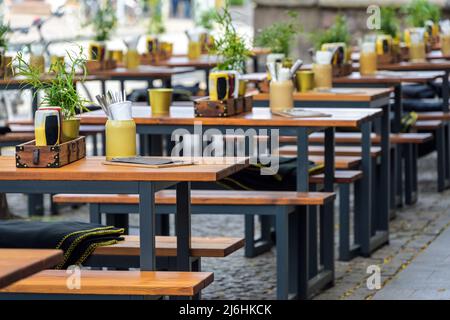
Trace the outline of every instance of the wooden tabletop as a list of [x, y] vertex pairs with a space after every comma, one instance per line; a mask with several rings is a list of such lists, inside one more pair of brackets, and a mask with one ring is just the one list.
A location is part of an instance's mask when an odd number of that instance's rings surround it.
[[270, 48], [258, 47], [254, 47], [251, 51], [252, 55], [254, 56], [267, 55], [271, 53], [272, 52]]
[[363, 83], [374, 84], [380, 84], [395, 85], [407, 82], [412, 82], [421, 83], [430, 81], [443, 76], [445, 74], [442, 72], [438, 72], [434, 71], [428, 72], [406, 71], [398, 72], [400, 71], [379, 71], [374, 75], [362, 75], [358, 72], [354, 72], [348, 76], [334, 78], [333, 81], [334, 84], [359, 84]]
[[[336, 88], [329, 91], [318, 91], [298, 92], [294, 92], [294, 101], [318, 101], [361, 102], [370, 102], [374, 101], [378, 99], [389, 97], [392, 91], [391, 88]], [[269, 93], [259, 93], [253, 96], [254, 100], [265, 101], [269, 101]]]
[[[252, 112], [245, 113], [238, 115], [225, 118], [221, 117], [211, 118], [206, 118], [195, 117], [194, 112], [193, 104], [180, 107], [171, 107], [170, 114], [164, 115], [152, 115], [151, 107], [147, 106], [137, 106], [133, 107], [133, 117], [137, 125], [168, 125], [193, 126], [195, 122], [199, 122], [204, 125], [217, 126], [229, 125], [238, 127], [243, 126], [266, 127], [270, 126], [291, 127], [359, 127], [361, 123], [368, 121], [383, 114], [381, 109], [371, 109], [357, 108], [353, 109], [345, 108], [316, 108], [312, 109], [304, 108], [306, 110], [312, 110], [321, 112], [330, 115], [329, 117], [303, 118], [291, 118], [273, 115], [268, 107], [253, 108]], [[81, 124], [102, 124], [106, 123], [106, 116], [102, 110], [81, 114]]]
[[216, 66], [219, 60], [216, 56], [203, 55], [197, 59], [190, 59], [186, 56], [179, 56], [171, 57], [170, 59], [157, 62], [156, 65], [160, 66], [173, 67], [182, 67], [205, 68], [212, 68]]
[[402, 71], [439, 71], [450, 70], [450, 61], [443, 59], [441, 60], [435, 60], [419, 62], [404, 62], [389, 64], [378, 65], [379, 70]]
[[213, 182], [224, 178], [239, 171], [248, 165], [248, 158], [206, 158], [193, 159], [196, 164], [183, 166], [164, 168], [149, 168], [104, 165], [105, 157], [88, 157], [72, 163], [60, 168], [16, 168], [15, 158], [11, 156], [0, 156], [0, 181], [24, 180], [27, 181], [127, 181], [131, 182], [144, 181], [173, 181], [177, 182], [188, 181], [209, 181]]
[[119, 68], [114, 69], [91, 72], [91, 75], [95, 75], [109, 77], [126, 77], [159, 78], [169, 78], [174, 75], [185, 73], [192, 72], [196, 69], [189, 67], [178, 67], [172, 68], [157, 66], [152, 66], [142, 65], [135, 69]]
[[0, 288], [5, 287], [17, 281], [32, 275], [43, 270], [51, 268], [63, 261], [63, 254], [61, 250], [31, 249], [4, 249], [0, 248]]

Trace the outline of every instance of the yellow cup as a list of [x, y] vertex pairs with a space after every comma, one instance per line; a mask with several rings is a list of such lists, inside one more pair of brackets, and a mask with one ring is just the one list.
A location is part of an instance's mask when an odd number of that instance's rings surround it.
[[138, 50], [130, 49], [129, 49], [126, 54], [125, 57], [125, 64], [127, 69], [136, 69], [139, 67], [140, 63], [140, 57], [138, 52], [136, 51]]
[[148, 92], [149, 96], [149, 100], [152, 110], [152, 114], [165, 114], [169, 113], [172, 100], [172, 97], [173, 89], [167, 88], [160, 88], [158, 89], [149, 89]]
[[201, 42], [193, 41], [189, 41], [188, 48], [188, 57], [190, 60], [194, 60], [200, 58], [202, 50], [202, 46]]
[[241, 97], [245, 96], [246, 92], [247, 86], [248, 81], [244, 80], [240, 80], [239, 83], [239, 90], [238, 95]]
[[43, 74], [45, 71], [45, 59], [43, 55], [30, 55], [29, 65], [35, 69], [39, 71], [39, 73]]
[[314, 74], [312, 71], [306, 70], [308, 71], [297, 71], [296, 74], [296, 88], [298, 92], [306, 92], [311, 90], [314, 89]]
[[132, 157], [136, 156], [136, 126], [134, 120], [108, 120], [105, 126], [106, 148], [106, 159], [110, 160], [113, 158], [117, 158]]
[[117, 63], [121, 63], [123, 60], [123, 51], [121, 50], [109, 50], [108, 53], [108, 59], [116, 61]]

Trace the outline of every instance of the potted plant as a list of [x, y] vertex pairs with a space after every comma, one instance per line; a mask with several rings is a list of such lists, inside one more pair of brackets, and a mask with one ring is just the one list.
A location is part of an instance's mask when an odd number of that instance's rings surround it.
[[112, 33], [115, 29], [117, 25], [117, 18], [113, 7], [110, 0], [104, 6], [99, 8], [94, 17], [88, 24], [93, 26], [95, 33], [95, 43], [91, 43], [89, 52], [89, 56], [90, 60], [97, 60], [99, 61], [104, 60], [106, 52], [106, 41], [110, 39]]
[[[90, 102], [78, 95], [75, 83], [77, 77], [85, 78], [86, 72], [85, 65], [87, 64], [81, 47], [79, 52], [67, 52], [67, 63], [57, 59], [51, 67], [54, 73], [50, 78], [42, 78], [38, 68], [29, 64], [25, 61], [20, 51], [15, 58], [17, 66], [17, 74], [21, 76], [25, 77], [25, 83], [44, 93], [41, 102], [41, 106], [56, 106], [61, 108], [63, 120], [62, 127], [62, 138], [63, 142], [75, 139], [79, 136], [80, 119], [76, 117], [76, 114], [87, 110], [86, 105]], [[82, 73], [80, 77], [80, 69]]]
[[381, 10], [381, 18], [380, 33], [387, 35], [391, 35], [392, 39], [397, 39], [399, 35], [399, 28], [400, 22], [397, 16], [397, 8], [396, 8], [392, 6], [388, 6], [386, 7], [382, 7]]
[[320, 50], [323, 44], [330, 43], [340, 43], [338, 42], [344, 43], [348, 45], [350, 42], [351, 37], [348, 29], [347, 20], [343, 15], [339, 14], [336, 16], [335, 23], [331, 27], [324, 31], [312, 34], [311, 39], [316, 49]]
[[301, 29], [299, 25], [296, 21], [299, 15], [295, 12], [291, 11], [288, 14], [290, 18], [289, 20], [275, 23], [261, 31], [255, 38], [255, 45], [261, 47], [268, 48], [271, 50], [271, 54], [267, 58], [267, 60], [275, 60], [279, 57], [283, 57], [283, 59], [290, 60], [292, 65], [292, 59], [289, 58], [292, 46], [294, 42], [294, 38]]
[[220, 34], [214, 40], [209, 52], [210, 53], [218, 56], [221, 59], [216, 68], [218, 70], [233, 70], [242, 73], [244, 72], [247, 59], [251, 56], [251, 52], [246, 41], [242, 36], [238, 34], [232, 23], [232, 18], [229, 11], [228, 0], [221, 11], [216, 13], [216, 21], [220, 30]]
[[148, 34], [151, 35], [157, 36], [165, 32], [164, 19], [163, 20], [162, 9], [162, 5], [160, 0], [148, 0], [150, 14], [150, 18], [148, 28]]
[[[439, 28], [438, 24], [441, 16], [441, 12], [440, 7], [436, 5], [431, 3], [427, 0], [413, 0], [403, 7], [403, 11], [407, 16], [406, 20], [408, 25], [412, 28], [416, 28], [420, 30], [424, 28], [426, 32], [421, 31], [424, 35], [424, 39], [426, 43], [432, 43], [436, 42], [439, 32]], [[404, 35], [404, 39], [408, 46], [410, 43], [410, 35], [411, 29], [406, 29]]]

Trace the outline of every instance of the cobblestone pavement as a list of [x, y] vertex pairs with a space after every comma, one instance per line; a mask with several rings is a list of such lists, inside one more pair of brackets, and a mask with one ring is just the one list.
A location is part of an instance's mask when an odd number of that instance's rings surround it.
[[[397, 217], [390, 223], [390, 244], [380, 249], [369, 258], [356, 258], [349, 262], [336, 262], [336, 277], [335, 286], [317, 295], [314, 299], [369, 299], [377, 292], [367, 289], [366, 282], [367, 275], [366, 270], [369, 265], [380, 265], [383, 285], [388, 282], [396, 274], [403, 269], [441, 233], [450, 224], [450, 190], [440, 194], [436, 192], [435, 173], [435, 156], [431, 155], [420, 160], [419, 165], [420, 198], [417, 204], [397, 211]], [[243, 249], [236, 252], [229, 257], [217, 259], [211, 258], [202, 260], [203, 270], [214, 271], [215, 275], [215, 282], [204, 291], [203, 298], [208, 299], [275, 299], [275, 262], [276, 256], [273, 250], [256, 258], [248, 259], [243, 257]], [[209, 236], [243, 236], [244, 228], [244, 220], [242, 216], [194, 215], [192, 219], [192, 235]], [[83, 206], [75, 210], [67, 207], [61, 210], [61, 215], [56, 217], [46, 217], [45, 219], [72, 219], [87, 221], [88, 217], [87, 208]], [[20, 215], [24, 215], [26, 210], [26, 201], [22, 195], [9, 195], [10, 206], [13, 212]], [[137, 219], [134, 215], [131, 222], [132, 233], [136, 233]]]

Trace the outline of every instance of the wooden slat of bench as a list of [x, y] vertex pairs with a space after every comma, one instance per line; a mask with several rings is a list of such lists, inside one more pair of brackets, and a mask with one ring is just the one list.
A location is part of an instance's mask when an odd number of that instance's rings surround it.
[[[356, 170], [338, 170], [336, 171], [335, 172], [335, 177], [334, 181], [339, 184], [342, 183], [352, 183], [362, 178], [363, 174], [362, 171]], [[320, 174], [316, 175], [310, 176], [310, 180], [309, 178], [310, 183], [315, 183], [320, 184], [324, 182], [324, 174]]]
[[425, 121], [417, 121], [413, 127], [417, 130], [421, 131], [422, 130], [435, 130], [442, 126], [443, 126], [443, 122], [439, 120], [427, 120]]
[[32, 133], [28, 132], [11, 132], [4, 134], [0, 135], [0, 143], [4, 143], [11, 142], [18, 143], [27, 142], [33, 140], [34, 140], [34, 132]]
[[215, 280], [212, 272], [185, 272], [119, 271], [81, 270], [81, 284], [80, 289], [69, 289], [67, 285], [68, 275], [65, 270], [45, 270], [33, 276], [29, 277], [1, 290], [0, 292], [18, 293], [47, 294], [70, 294], [93, 295], [121, 295], [166, 296], [194, 296]]
[[[432, 134], [424, 133], [400, 133], [398, 134], [390, 134], [390, 140], [391, 144], [420, 144], [425, 143], [433, 139]], [[360, 144], [362, 137], [361, 133], [353, 132], [340, 132], [335, 134], [335, 143], [352, 144]], [[310, 135], [309, 142], [314, 143], [324, 143], [324, 133], [315, 133]], [[295, 144], [297, 140], [296, 141], [296, 137], [290, 136], [280, 136], [280, 143], [286, 143]], [[381, 137], [372, 133], [372, 143], [377, 144], [381, 144]]]
[[[104, 132], [105, 130], [105, 126], [91, 125], [81, 125], [80, 128], [80, 134], [85, 135], [100, 133]], [[34, 125], [26, 125], [18, 124], [20, 125], [14, 124], [16, 125], [11, 125], [9, 126], [12, 131], [12, 132], [23, 133], [33, 133], [34, 135]]]
[[[217, 190], [191, 190], [191, 203], [194, 205], [287, 205], [322, 205], [336, 198], [334, 193], [313, 192], [275, 191]], [[102, 195], [88, 194], [84, 195], [74, 194], [60, 194], [53, 197], [54, 203], [85, 203], [138, 204], [139, 200], [138, 195]], [[175, 190], [165, 190], [157, 192], [155, 200], [157, 204], [165, 204], [170, 205], [175, 204], [176, 198]]]
[[[359, 146], [335, 146], [335, 155], [340, 156], [361, 156], [362, 148]], [[286, 155], [295, 156], [297, 153], [297, 145], [284, 145], [279, 148], [279, 153], [282, 155]], [[309, 146], [308, 151], [310, 155], [319, 156], [323, 155], [326, 149], [322, 146]], [[377, 157], [381, 155], [381, 148], [376, 146], [371, 146], [371, 157]]]
[[447, 112], [438, 111], [434, 112], [423, 112], [417, 113], [418, 117], [418, 120], [442, 120], [446, 121], [450, 120], [450, 112]]
[[[351, 169], [355, 168], [359, 166], [361, 162], [361, 157], [353, 156], [335, 156], [335, 168], [344, 170]], [[320, 156], [310, 155], [308, 160], [312, 161], [317, 164], [325, 164], [324, 156]]]
[[[191, 237], [191, 243], [190, 256], [195, 257], [225, 257], [240, 249], [244, 246], [244, 238], [212, 237]], [[113, 245], [107, 246], [99, 247], [94, 251], [93, 255], [134, 256], [140, 256], [140, 249], [139, 236], [125, 236], [125, 240]], [[155, 239], [156, 255], [162, 257], [173, 257], [177, 255], [177, 248], [176, 237], [168, 236], [156, 236]]]

